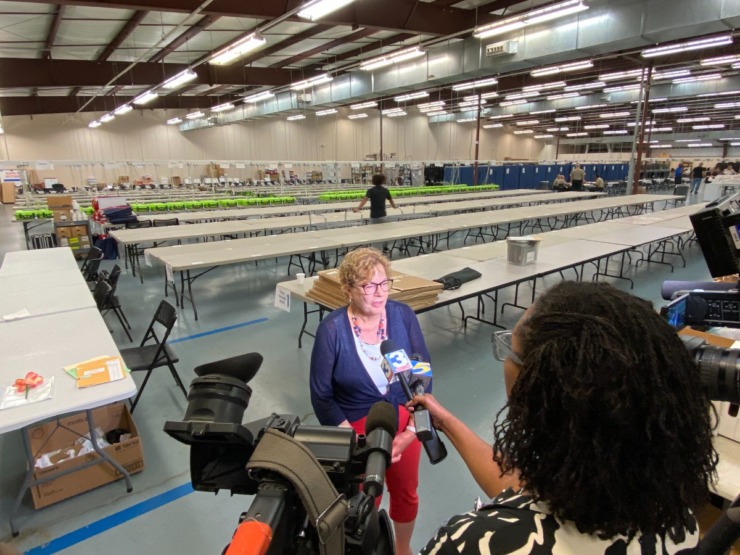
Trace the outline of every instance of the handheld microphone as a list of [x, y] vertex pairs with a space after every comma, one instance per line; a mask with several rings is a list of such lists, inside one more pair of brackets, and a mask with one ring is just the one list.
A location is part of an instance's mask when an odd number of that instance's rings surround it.
[[[394, 341], [387, 339], [381, 343], [380, 349], [383, 356], [383, 367], [387, 374], [396, 375], [408, 400], [412, 400], [415, 394], [423, 394], [431, 378], [431, 368], [428, 363], [418, 362], [414, 364], [409, 358], [404, 350], [398, 347]], [[415, 405], [413, 415], [417, 438], [421, 441], [431, 463], [436, 464], [446, 458], [447, 452], [431, 422], [431, 418], [427, 409], [420, 405]], [[419, 366], [419, 375], [413, 382], [413, 392], [406, 373], [413, 375], [415, 366]]]
[[363, 485], [364, 492], [373, 497], [377, 497], [382, 494], [384, 486], [385, 472], [391, 461], [392, 443], [397, 431], [397, 418], [396, 411], [388, 402], [379, 401], [372, 406], [367, 417], [365, 429], [366, 433], [366, 444], [370, 452], [367, 460]]

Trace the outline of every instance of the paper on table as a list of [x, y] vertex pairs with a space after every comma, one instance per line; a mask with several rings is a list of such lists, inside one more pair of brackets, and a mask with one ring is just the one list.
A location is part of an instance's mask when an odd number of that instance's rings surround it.
[[24, 308], [14, 313], [3, 315], [2, 318], [5, 321], [9, 321], [13, 320], [27, 317], [31, 315], [31, 314], [28, 310]]
[[0, 400], [0, 410], [15, 407], [22, 406], [52, 398], [54, 389], [54, 376], [53, 376], [37, 387], [28, 389], [28, 396], [25, 391], [19, 392], [15, 386], [7, 386], [2, 393], [2, 397]]
[[77, 387], [82, 388], [118, 380], [124, 378], [126, 369], [121, 357], [101, 356], [65, 367], [64, 371], [77, 380]]

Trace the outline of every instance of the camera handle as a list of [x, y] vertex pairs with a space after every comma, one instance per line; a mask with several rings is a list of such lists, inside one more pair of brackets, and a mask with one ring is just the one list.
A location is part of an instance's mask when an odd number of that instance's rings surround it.
[[288, 481], [298, 493], [310, 521], [314, 525], [320, 540], [320, 555], [342, 555], [344, 551], [345, 536], [343, 524], [348, 514], [348, 505], [344, 497], [337, 492], [316, 457], [300, 442], [288, 435], [270, 428], [266, 430], [256, 447], [247, 465], [249, 471], [262, 469], [277, 473]]

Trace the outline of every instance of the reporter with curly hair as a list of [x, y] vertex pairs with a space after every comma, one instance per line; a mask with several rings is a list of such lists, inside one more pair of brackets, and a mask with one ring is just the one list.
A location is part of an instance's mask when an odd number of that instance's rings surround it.
[[513, 331], [494, 333], [494, 353], [503, 363], [508, 402], [495, 419], [493, 449], [429, 394], [414, 398], [430, 410], [435, 426], [445, 433], [491, 501], [478, 510], [453, 517], [422, 552], [438, 555], [467, 553], [568, 554], [670, 554], [690, 552], [698, 541], [698, 528], [693, 512], [706, 500], [709, 482], [714, 478], [717, 458], [711, 442], [710, 404], [700, 385], [699, 373], [674, 330], [657, 315], [649, 303], [605, 284], [564, 282], [550, 289], [528, 309]]

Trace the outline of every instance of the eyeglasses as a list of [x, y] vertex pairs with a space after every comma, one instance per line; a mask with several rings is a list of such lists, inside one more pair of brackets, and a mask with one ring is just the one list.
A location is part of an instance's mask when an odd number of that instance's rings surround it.
[[362, 285], [357, 286], [362, 289], [364, 293], [368, 295], [375, 294], [379, 288], [382, 292], [386, 292], [390, 290], [393, 284], [393, 279], [387, 279], [379, 283], [372, 282]]
[[492, 335], [493, 350], [494, 358], [499, 361], [503, 362], [508, 358], [517, 365], [523, 365], [523, 362], [520, 356], [513, 351], [512, 340], [513, 332], [510, 330], [504, 330], [502, 331], [494, 332]]

